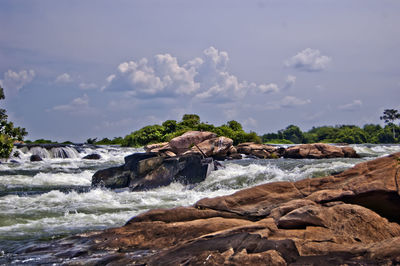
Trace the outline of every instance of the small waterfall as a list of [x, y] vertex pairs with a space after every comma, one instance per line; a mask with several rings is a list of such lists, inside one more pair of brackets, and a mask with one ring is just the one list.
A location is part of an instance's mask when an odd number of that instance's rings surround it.
[[32, 155], [37, 155], [44, 159], [45, 158], [50, 158], [52, 157], [48, 150], [44, 148], [37, 146], [35, 147], [33, 147], [29, 150]]
[[79, 157], [78, 153], [74, 148], [70, 147], [52, 147], [50, 151], [52, 156], [50, 157], [55, 158], [77, 158]]

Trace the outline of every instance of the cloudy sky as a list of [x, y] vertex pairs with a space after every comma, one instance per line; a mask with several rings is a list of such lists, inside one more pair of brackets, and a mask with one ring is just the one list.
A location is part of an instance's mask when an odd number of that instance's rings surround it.
[[160, 123], [168, 119], [178, 120], [186, 113], [198, 113], [203, 121], [219, 125], [233, 119], [239, 121], [247, 131], [252, 130], [260, 134], [279, 130], [290, 124], [296, 124], [304, 130], [322, 125], [380, 123], [379, 118], [384, 108], [400, 108], [400, 1], [304, 0], [245, 1], [225, 0], [215, 1], [165, 0], [115, 0], [111, 1], [93, 0], [28, 0], [0, 0], [0, 82], [6, 93], [6, 100], [0, 104], [7, 109], [10, 119], [29, 132], [28, 139], [48, 138], [54, 140], [84, 141], [90, 137], [110, 137], [123, 136], [146, 125]]

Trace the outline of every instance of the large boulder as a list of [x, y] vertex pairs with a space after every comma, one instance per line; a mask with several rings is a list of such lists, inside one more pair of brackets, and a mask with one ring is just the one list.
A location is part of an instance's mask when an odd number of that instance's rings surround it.
[[190, 132], [187, 132], [182, 135], [172, 139], [169, 143], [169, 144], [171, 151], [178, 155], [183, 153], [187, 151], [193, 147], [193, 145], [198, 144], [206, 140], [217, 137], [218, 136], [214, 133], [210, 132], [192, 131], [188, 131]]
[[[81, 236], [83, 243], [91, 243], [91, 251], [116, 250], [114, 257], [101, 258], [95, 263], [133, 264], [156, 265], [161, 262], [165, 265], [338, 265], [400, 265], [400, 152], [389, 156], [362, 163], [337, 175], [310, 179], [305, 179], [295, 182], [277, 182], [264, 184], [240, 191], [228, 196], [201, 199], [194, 206], [165, 210], [153, 210], [133, 218], [123, 227], [110, 229], [94, 234]], [[140, 253], [137, 257], [131, 255], [144, 250], [152, 251]]]
[[350, 158], [356, 158], [358, 157], [354, 149], [350, 147], [343, 147], [321, 143], [315, 143], [313, 144], [303, 144], [295, 146], [290, 147], [286, 149], [283, 155], [286, 158], [296, 158], [294, 159], [303, 158], [317, 159], [326, 158], [341, 158], [345, 157]]
[[125, 157], [125, 165], [97, 171], [92, 178], [92, 186], [103, 186], [109, 188], [123, 188], [128, 187], [133, 191], [145, 190], [168, 185], [173, 182], [176, 181], [186, 184], [193, 184], [203, 181], [215, 167], [212, 158], [203, 159], [201, 155], [197, 154], [190, 154], [172, 157], [158, 156], [158, 153], [136, 153]]
[[190, 152], [195, 152], [203, 154], [208, 157], [223, 158], [225, 158], [230, 150], [233, 144], [233, 140], [229, 138], [225, 137], [215, 137], [217, 138], [212, 138], [204, 141], [196, 145], [191, 148]]

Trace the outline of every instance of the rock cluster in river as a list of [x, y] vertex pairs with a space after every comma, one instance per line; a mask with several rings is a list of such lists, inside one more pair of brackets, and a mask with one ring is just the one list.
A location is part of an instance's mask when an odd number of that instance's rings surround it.
[[208, 157], [212, 157], [218, 160], [231, 159], [240, 159], [242, 154], [248, 155], [264, 159], [273, 159], [281, 157], [288, 158], [308, 158], [312, 159], [333, 158], [357, 158], [358, 156], [353, 148], [348, 146], [338, 146], [321, 143], [308, 144], [304, 144], [293, 146], [286, 148], [263, 144], [258, 144], [250, 142], [240, 144], [234, 148], [232, 139], [225, 137], [218, 137], [215, 133], [209, 132], [189, 131], [182, 135], [173, 139], [169, 142], [148, 145], [144, 148], [148, 152], [153, 152], [165, 156], [173, 157], [173, 156], [191, 153], [199, 153]]
[[[214, 198], [205, 198], [190, 207], [182, 207], [168, 210], [162, 209], [152, 210], [133, 218], [124, 226], [77, 237], [90, 245], [90, 250], [83, 253], [98, 252], [102, 250], [115, 251], [110, 255], [91, 260], [99, 265], [103, 263], [146, 265], [218, 265], [226, 264], [237, 265], [398, 265], [400, 261], [400, 152], [389, 156], [362, 163], [337, 175], [318, 178], [306, 179], [295, 182], [277, 182], [265, 184], [243, 190], [231, 195]], [[86, 259], [83, 257], [75, 259], [77, 263]]]

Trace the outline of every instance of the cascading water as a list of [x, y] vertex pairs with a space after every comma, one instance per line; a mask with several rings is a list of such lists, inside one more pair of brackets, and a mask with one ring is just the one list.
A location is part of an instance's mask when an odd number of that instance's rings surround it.
[[[247, 159], [222, 162], [224, 169], [212, 172], [206, 180], [194, 186], [189, 187], [178, 183], [173, 183], [169, 186], [142, 192], [133, 192], [90, 188], [92, 175], [98, 170], [123, 164], [124, 157], [135, 152], [143, 152], [143, 149], [124, 148], [108, 146], [101, 147], [83, 146], [71, 146], [46, 148], [40, 147], [22, 147], [13, 151], [18, 151], [18, 156], [0, 164], [0, 264], [31, 264], [31, 261], [20, 260], [16, 254], [21, 248], [80, 232], [120, 226], [133, 216], [151, 209], [190, 205], [202, 198], [231, 194], [241, 189], [268, 182], [319, 177], [340, 172], [362, 161], [400, 151], [400, 145], [353, 145], [354, 149], [364, 157], [357, 159], [323, 159], [319, 160], [303, 159], [273, 159], [267, 160]], [[101, 160], [83, 160], [83, 156], [96, 153], [101, 156]], [[34, 153], [44, 158], [39, 162], [30, 162], [29, 158]]]

